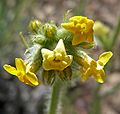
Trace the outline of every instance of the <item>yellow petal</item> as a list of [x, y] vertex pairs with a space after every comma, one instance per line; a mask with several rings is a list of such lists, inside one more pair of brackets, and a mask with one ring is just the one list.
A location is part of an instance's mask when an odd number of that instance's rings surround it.
[[16, 68], [6, 64], [2, 67], [7, 71], [7, 72], [13, 75], [17, 75], [17, 71]]
[[51, 63], [46, 60], [43, 60], [43, 64], [42, 65], [45, 70], [51, 70], [51, 67], [53, 67], [49, 64]]
[[31, 72], [27, 72], [27, 75], [26, 73], [25, 77], [31, 84], [35, 86], [39, 85], [39, 83], [38, 79], [35, 74]]
[[24, 75], [25, 77], [25, 73], [23, 76], [23, 74], [19, 74], [18, 76], [17, 74], [18, 79], [22, 82], [25, 82]]
[[27, 78], [26, 74], [24, 75], [22, 75], [18, 76], [18, 79], [22, 82], [30, 86], [36, 86], [32, 84]]
[[50, 50], [43, 48], [42, 47], [41, 51], [43, 59], [48, 59], [48, 55], [49, 57], [49, 59], [52, 60], [54, 59], [54, 52]]
[[34, 86], [26, 77], [26, 75], [22, 76], [24, 77], [18, 77], [19, 80], [24, 83], [30, 86]]
[[70, 66], [73, 60], [73, 56], [71, 55], [67, 55], [65, 58], [65, 63], [66, 61], [67, 65], [66, 67]]
[[87, 38], [86, 41], [90, 43], [94, 41], [93, 32], [93, 31], [89, 34], [87, 34]]
[[105, 73], [103, 69], [98, 71], [94, 74], [94, 78], [97, 82], [101, 83], [105, 82]]
[[99, 65], [104, 66], [109, 60], [112, 56], [113, 55], [112, 52], [108, 51], [110, 52], [104, 52], [104, 53], [100, 55], [99, 60], [97, 61]]
[[91, 75], [91, 71], [89, 67], [86, 71], [85, 73], [83, 69], [81, 69], [82, 73], [81, 71], [82, 74], [81, 79], [83, 80], [81, 81], [86, 81]]
[[97, 67], [97, 62], [94, 60], [93, 59], [90, 63], [90, 64], [91, 69], [95, 70], [93, 69]]
[[75, 31], [74, 30], [73, 27], [74, 29], [74, 22], [71, 22], [67, 23], [63, 23], [60, 25], [71, 32]]
[[84, 41], [85, 41], [85, 37], [83, 35], [79, 34], [75, 34], [72, 41], [72, 45], [77, 45]]
[[76, 21], [80, 23], [86, 23], [87, 21], [87, 17], [79, 16], [74, 16], [70, 18], [70, 21]]
[[55, 52], [60, 53], [63, 55], [66, 55], [66, 52], [64, 44], [62, 39], [60, 39], [55, 49], [54, 50]]
[[20, 71], [25, 72], [26, 71], [26, 67], [23, 60], [20, 58], [16, 58], [15, 61], [17, 70]]

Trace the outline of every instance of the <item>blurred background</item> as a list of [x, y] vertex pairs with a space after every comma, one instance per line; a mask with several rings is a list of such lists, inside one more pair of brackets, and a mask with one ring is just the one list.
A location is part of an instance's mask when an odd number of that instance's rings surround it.
[[[10, 75], [3, 70], [3, 66], [6, 62], [14, 66], [14, 58], [19, 57], [24, 57], [23, 53], [24, 53], [25, 49], [24, 45], [23, 45], [18, 33], [22, 31], [26, 38], [29, 40], [27, 36], [29, 34], [28, 29], [28, 25], [29, 21], [33, 19], [38, 19], [42, 21], [40, 22], [45, 22], [49, 20], [54, 20], [57, 24], [61, 23], [64, 15], [67, 10], [71, 10], [70, 15], [84, 15], [94, 20], [98, 20], [102, 22], [108, 26], [112, 30], [117, 26], [120, 15], [120, 0], [0, 0], [0, 114], [43, 114], [45, 106], [46, 94], [49, 92], [48, 87], [44, 86], [44, 85], [33, 88], [26, 85], [19, 81], [15, 77]], [[119, 92], [120, 86], [120, 36], [116, 36], [118, 37], [114, 45], [111, 50], [113, 51], [114, 55], [111, 61], [109, 69], [107, 71], [107, 80], [102, 86], [98, 94], [103, 97], [101, 97], [96, 100], [100, 99], [101, 110], [101, 114], [120, 114], [120, 90]], [[93, 91], [96, 86], [96, 82], [92, 80], [88, 80], [88, 81], [84, 83], [80, 83], [79, 79], [68, 87], [64, 101], [62, 113], [65, 114], [88, 114], [91, 104], [93, 97], [94, 99]], [[105, 50], [103, 47], [98, 45], [98, 46], [91, 50], [92, 55], [97, 58], [99, 54]]]

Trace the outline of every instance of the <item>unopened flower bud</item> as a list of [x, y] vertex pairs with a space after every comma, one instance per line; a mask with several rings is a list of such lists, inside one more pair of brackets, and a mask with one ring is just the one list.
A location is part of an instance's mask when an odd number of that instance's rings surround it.
[[54, 38], [55, 34], [56, 34], [56, 30], [57, 28], [54, 24], [46, 23], [47, 24], [43, 25], [43, 31], [46, 37], [49, 38]]
[[37, 35], [33, 35], [32, 38], [33, 43], [38, 43], [36, 44], [44, 45], [46, 41], [46, 39], [44, 35], [39, 35], [41, 34]]
[[29, 28], [32, 30], [30, 31], [37, 32], [41, 25], [41, 22], [38, 20], [32, 20], [31, 22], [30, 20], [29, 27]]

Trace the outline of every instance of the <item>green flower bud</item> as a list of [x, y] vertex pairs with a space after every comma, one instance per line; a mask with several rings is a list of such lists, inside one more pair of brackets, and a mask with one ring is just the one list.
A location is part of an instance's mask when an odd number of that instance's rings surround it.
[[33, 35], [32, 38], [32, 42], [35, 43], [42, 45], [44, 45], [46, 43], [46, 39], [44, 35], [39, 35], [41, 34], [37, 35]]
[[32, 20], [31, 22], [30, 20], [29, 27], [30, 28], [32, 32], [36, 32], [36, 34], [38, 30], [41, 26], [41, 22], [38, 20]]
[[57, 30], [57, 27], [53, 24], [49, 23], [45, 23], [47, 24], [43, 25], [43, 29], [44, 35], [48, 38], [54, 38]]

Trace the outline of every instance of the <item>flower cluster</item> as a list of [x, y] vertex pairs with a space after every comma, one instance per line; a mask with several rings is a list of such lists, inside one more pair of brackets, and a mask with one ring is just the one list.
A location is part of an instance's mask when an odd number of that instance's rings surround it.
[[[90, 77], [91, 76], [93, 76], [96, 81], [102, 84], [105, 80], [105, 73], [103, 69], [105, 65], [109, 60], [112, 56], [112, 52], [105, 52], [101, 54], [98, 60], [99, 61], [96, 61], [86, 54], [82, 49], [83, 48], [87, 49], [93, 47], [94, 41], [93, 33], [94, 33], [93, 29], [94, 21], [89, 19], [86, 17], [79, 16], [75, 16], [70, 18], [68, 22], [63, 22], [60, 27], [57, 27], [55, 23], [51, 22], [43, 24], [38, 20], [35, 20], [31, 21], [29, 25], [31, 32], [30, 39], [31, 37], [32, 44], [25, 52], [25, 61], [20, 58], [16, 58], [15, 60], [16, 68], [12, 66], [6, 64], [3, 66], [6, 71], [11, 74], [17, 76], [18, 79], [22, 82], [31, 86], [36, 86], [42, 83], [44, 83], [53, 84], [55, 80], [59, 78], [62, 80], [66, 81], [71, 80], [73, 71], [78, 71], [79, 65], [80, 67], [79, 71], [80, 73], [81, 79], [84, 81]], [[76, 63], [78, 67], [78, 68], [73, 67]]]

